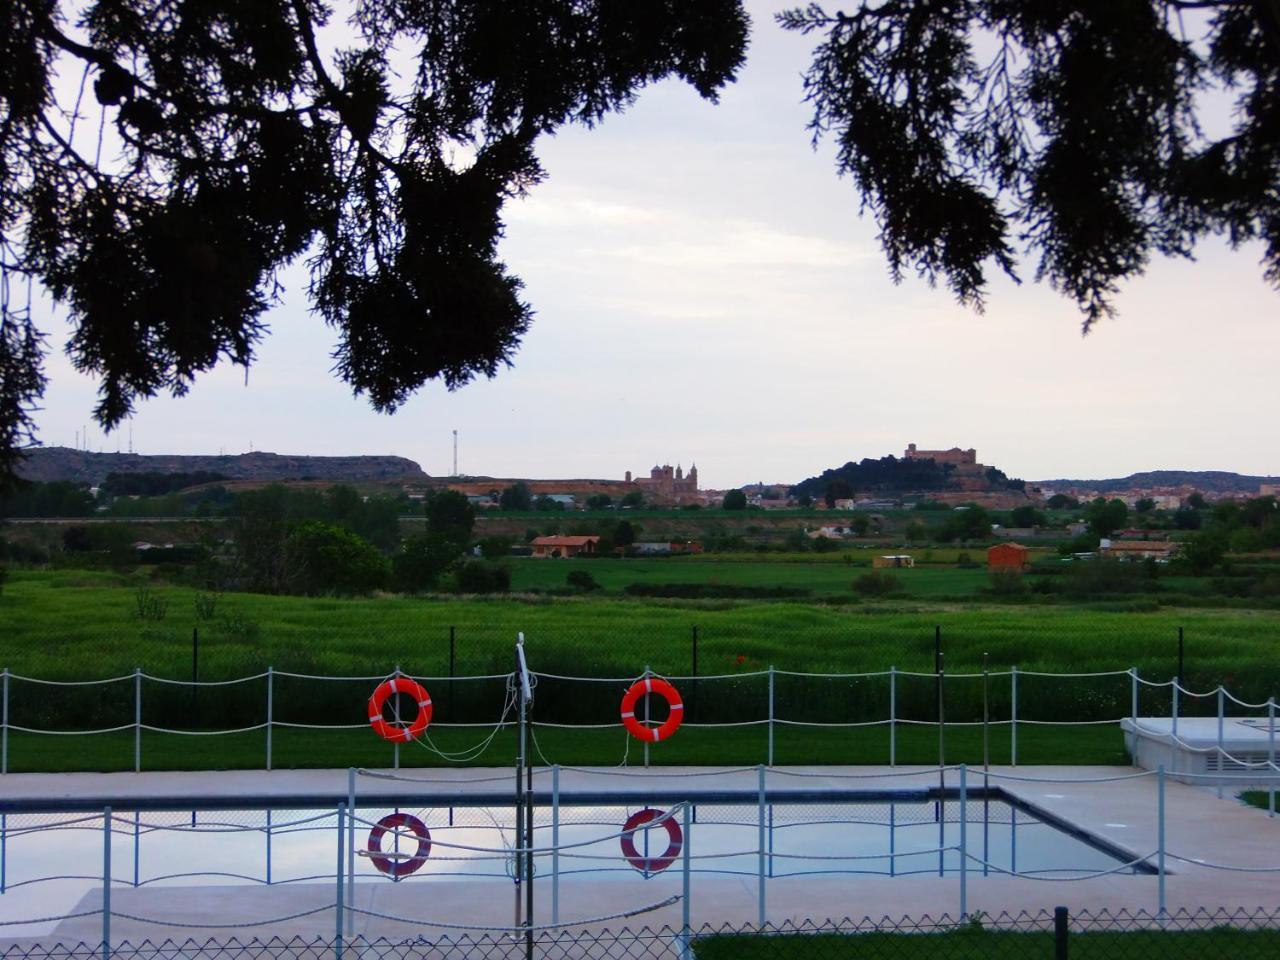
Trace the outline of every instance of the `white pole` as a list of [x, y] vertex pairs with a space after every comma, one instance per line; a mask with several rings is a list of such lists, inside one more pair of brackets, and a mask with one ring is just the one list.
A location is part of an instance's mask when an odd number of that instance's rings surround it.
[[775, 674], [774, 667], [770, 664], [768, 675], [768, 743], [767, 762], [770, 767], [774, 766], [775, 712]]
[[111, 878], [111, 850], [112, 808], [108, 806], [104, 808], [103, 821], [103, 868], [102, 921], [102, 960], [110, 960]]
[[0, 689], [3, 689], [0, 693], [0, 774], [7, 773], [8, 762], [9, 688], [10, 671], [6, 666], [0, 676]]
[[963, 921], [967, 915], [967, 768], [966, 764], [960, 764], [959, 771], [960, 809], [959, 824], [959, 847], [960, 865], [959, 869], [960, 889], [960, 920]]
[[1015, 664], [1011, 670], [1011, 766], [1017, 767], [1017, 728], [1018, 706], [1018, 669]]
[[896, 666], [890, 666], [889, 717], [889, 749], [890, 767], [896, 766]]
[[1177, 758], [1178, 754], [1178, 739], [1179, 679], [1175, 678], [1172, 687], [1172, 711], [1171, 715], [1172, 723], [1172, 731], [1170, 761], [1172, 772], [1176, 773], [1178, 768]]
[[1219, 775], [1217, 787], [1217, 795], [1220, 800], [1223, 796], [1223, 777], [1225, 768], [1226, 758], [1224, 747], [1224, 716], [1225, 704], [1223, 687], [1219, 684], [1217, 699], [1217, 744], [1219, 764]]
[[1166, 914], [1165, 879], [1165, 767], [1159, 764], [1157, 773], [1158, 793], [1158, 918], [1163, 920]]
[[273, 710], [273, 668], [268, 665], [267, 672], [266, 728], [266, 768], [269, 772], [272, 768]]
[[135, 761], [134, 766], [135, 772], [140, 772], [141, 758], [141, 734], [142, 730], [141, 719], [142, 675], [140, 667], [135, 667]]
[[[646, 695], [644, 699], [644, 724], [647, 730], [650, 720], [650, 698]], [[648, 739], [643, 742], [643, 766], [647, 768], [650, 762], [650, 747]], [[644, 670], [644, 678], [647, 680], [650, 676], [650, 666], [646, 664]]]
[[1268, 701], [1268, 729], [1269, 733], [1268, 748], [1269, 773], [1270, 781], [1268, 790], [1269, 798], [1269, 817], [1275, 817], [1275, 783], [1277, 774], [1275, 752], [1276, 717], [1275, 716], [1275, 699], [1273, 695]]
[[346, 926], [348, 935], [354, 934], [354, 913], [352, 909], [355, 905], [355, 844], [356, 812], [355, 789], [356, 771], [353, 766], [348, 771], [347, 828], [347, 889], [346, 893], [348, 906]]
[[339, 804], [337, 815], [337, 854], [336, 877], [335, 916], [335, 960], [341, 960], [343, 953], [344, 919], [344, 893], [343, 889], [345, 868], [344, 862], [345, 846], [344, 832], [345, 828], [345, 808], [344, 804]]
[[766, 769], [764, 765], [760, 765], [758, 771], [758, 927], [763, 928], [766, 921]]
[[[398, 770], [400, 766], [400, 744], [398, 740], [394, 742], [393, 751], [393, 765], [394, 769]], [[399, 711], [399, 697], [398, 696], [393, 699], [395, 718], [398, 727], [400, 722]], [[401, 673], [400, 665], [396, 664], [394, 675], [397, 680], [400, 677]]]
[[552, 923], [556, 925], [559, 921], [559, 842], [560, 820], [560, 768], [559, 764], [553, 764], [551, 769], [552, 779]]
[[683, 835], [682, 860], [682, 929], [683, 939], [682, 960], [692, 960], [693, 955], [690, 947], [691, 935], [691, 818], [690, 814], [691, 806], [687, 800], [682, 807]]
[[1138, 671], [1136, 667], [1130, 668], [1131, 684], [1131, 721], [1135, 738], [1134, 742], [1136, 745], [1139, 690], [1139, 686]]

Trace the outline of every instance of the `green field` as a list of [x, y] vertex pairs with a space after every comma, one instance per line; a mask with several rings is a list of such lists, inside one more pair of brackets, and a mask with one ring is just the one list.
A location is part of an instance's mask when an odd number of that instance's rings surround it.
[[[872, 552], [859, 550], [845, 553], [759, 558], [726, 559], [724, 555], [662, 558], [627, 558], [616, 560], [522, 560], [512, 563], [512, 590], [520, 591], [564, 588], [569, 571], [587, 571], [605, 591], [621, 593], [628, 584], [705, 583], [715, 585], [800, 588], [810, 590], [815, 597], [841, 596], [853, 601], [852, 581], [869, 571]], [[958, 569], [938, 564], [890, 571], [896, 576], [904, 598], [971, 597], [990, 585], [986, 569]]]
[[[16, 571], [0, 597], [0, 665], [21, 676], [67, 681], [126, 676], [135, 669], [179, 681], [192, 679], [194, 633], [200, 680], [226, 680], [274, 669], [327, 676], [384, 676], [398, 666], [413, 675], [439, 677], [455, 676], [508, 673], [517, 632], [526, 634], [531, 668], [543, 674], [629, 678], [649, 667], [671, 677], [691, 675], [696, 647], [698, 681], [680, 680], [691, 722], [725, 724], [768, 718], [768, 668], [804, 672], [932, 671], [936, 630], [946, 655], [945, 710], [950, 724], [981, 721], [984, 684], [980, 671], [985, 653], [994, 674], [986, 684], [991, 762], [1005, 762], [1010, 743], [1011, 678], [1001, 671], [1092, 672], [1137, 668], [1146, 679], [1166, 681], [1175, 670], [1177, 629], [1186, 629], [1187, 683], [1205, 691], [1222, 682], [1245, 700], [1265, 700], [1280, 680], [1276, 615], [1249, 611], [1109, 612], [1070, 606], [977, 606], [904, 601], [857, 604], [638, 601], [615, 598], [309, 598], [225, 593], [199, 613], [196, 592], [134, 576], [82, 571]], [[1062, 720], [1116, 720], [1130, 710], [1129, 677], [1066, 678], [1019, 675], [1019, 761], [1123, 763], [1123, 742], [1115, 726], [1058, 727]], [[541, 729], [540, 742], [555, 763], [618, 763], [626, 741], [614, 724], [624, 682], [576, 684], [544, 676], [539, 687], [534, 719], [554, 723], [610, 725], [599, 731]], [[265, 720], [265, 679], [205, 689], [143, 681], [143, 724], [183, 731], [260, 725]], [[131, 678], [101, 688], [48, 687], [11, 679], [10, 723], [37, 729], [69, 730], [131, 725], [135, 691]], [[775, 678], [774, 716], [778, 721], [873, 724], [888, 718], [890, 679], [805, 677], [779, 673]], [[888, 726], [789, 726], [775, 727], [775, 762], [886, 762]], [[372, 681], [325, 682], [276, 677], [274, 723], [361, 723]], [[266, 753], [263, 731], [201, 739], [143, 731], [144, 768], [260, 766]], [[101, 735], [71, 751], [63, 738], [10, 730], [10, 769], [132, 767], [133, 731]], [[341, 732], [276, 728], [273, 749], [278, 766], [385, 762], [390, 750], [365, 729]], [[767, 757], [766, 727], [691, 727], [654, 751], [655, 762], [757, 763]], [[897, 725], [897, 757], [902, 763], [935, 761], [937, 683], [933, 676], [897, 676], [894, 693]], [[494, 723], [502, 710], [504, 681], [430, 681], [439, 723]], [[947, 726], [947, 760], [977, 762], [982, 758], [981, 727]], [[457, 752], [484, 739], [485, 728], [435, 729], [441, 749]], [[1141, 688], [1140, 713], [1167, 713], [1169, 688]], [[515, 750], [504, 732], [476, 762], [506, 762]], [[163, 618], [138, 617], [139, 589], [164, 606]], [[1213, 712], [1213, 697], [1182, 702], [1183, 715]], [[435, 761], [416, 746], [400, 751], [405, 765]]]
[[[783, 958], [799, 960], [853, 960], [858, 957], [885, 960], [1026, 960], [1054, 957], [1054, 938], [1052, 932], [1018, 932], [987, 930], [976, 926], [945, 933], [897, 933], [746, 935], [713, 937], [695, 940], [695, 953], [699, 960], [745, 960]], [[1268, 960], [1280, 953], [1280, 930], [1242, 930], [1222, 928], [1191, 931], [1162, 930], [1077, 932], [1069, 935], [1069, 956], [1076, 960], [1146, 960], [1159, 957], [1204, 960]]]

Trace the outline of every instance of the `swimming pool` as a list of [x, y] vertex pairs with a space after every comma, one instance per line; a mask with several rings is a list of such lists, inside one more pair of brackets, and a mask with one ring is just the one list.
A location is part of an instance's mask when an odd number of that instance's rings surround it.
[[[333, 809], [113, 810], [108, 844], [102, 813], [7, 812], [0, 827], [0, 920], [68, 913], [87, 893], [102, 886], [103, 866], [109, 861], [113, 887], [334, 883], [338, 846], [353, 845], [356, 855], [347, 868], [357, 883], [453, 883], [513, 877], [514, 807], [488, 803], [442, 807], [357, 805], [354, 837], [338, 838], [339, 813]], [[801, 877], [951, 875], [960, 869], [961, 802], [953, 793], [921, 792], [864, 798], [770, 800], [763, 804], [717, 799], [678, 809], [666, 798], [649, 803], [563, 803], [535, 809], [535, 875], [537, 884], [650, 880], [683, 870], [686, 854], [693, 876], [766, 876], [772, 880]], [[1154, 868], [1129, 854], [994, 791], [964, 804], [968, 871], [1064, 878], [1102, 872], [1152, 873]], [[41, 935], [47, 927], [6, 929], [4, 935]]]

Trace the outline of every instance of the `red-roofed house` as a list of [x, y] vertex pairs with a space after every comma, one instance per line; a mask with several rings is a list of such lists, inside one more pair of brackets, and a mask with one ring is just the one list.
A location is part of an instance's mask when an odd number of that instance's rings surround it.
[[597, 536], [542, 536], [534, 539], [531, 544], [534, 557], [549, 558], [570, 558], [580, 554], [595, 555], [601, 538]]

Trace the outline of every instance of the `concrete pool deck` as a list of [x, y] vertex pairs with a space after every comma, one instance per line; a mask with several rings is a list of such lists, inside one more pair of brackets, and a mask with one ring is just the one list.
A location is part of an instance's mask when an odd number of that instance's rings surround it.
[[[1238, 802], [1230, 785], [1219, 800], [1216, 790], [1165, 780], [1165, 849], [1188, 860], [1167, 859], [1166, 908], [1280, 911], [1280, 873], [1214, 870], [1193, 860], [1255, 869], [1280, 868], [1280, 818]], [[112, 940], [333, 935], [333, 910], [262, 927], [245, 924], [332, 905], [333, 884], [112, 888]], [[67, 807], [133, 809], [158, 803], [203, 806], [212, 799], [226, 805], [247, 797], [269, 797], [282, 808], [347, 798], [347, 770], [7, 775], [0, 779], [0, 802], [18, 808], [56, 799]], [[1158, 849], [1157, 777], [1132, 767], [992, 766], [990, 783], [1020, 801], [1142, 858]], [[766, 882], [767, 916], [770, 922], [957, 914], [960, 906], [957, 876], [782, 878]], [[1159, 882], [1156, 876], [1113, 875], [1063, 882], [982, 874], [977, 864], [968, 876], [968, 909], [992, 916], [1068, 905], [1073, 911], [1157, 911]], [[356, 907], [390, 915], [466, 925], [509, 926], [513, 918], [513, 884], [494, 880], [391, 882], [361, 879], [356, 885]], [[560, 791], [565, 801], [619, 793], [670, 796], [686, 791], [757, 791], [757, 769], [657, 768], [561, 770]], [[410, 794], [428, 806], [471, 803], [496, 792], [510, 800], [515, 779], [512, 769], [402, 769], [397, 780], [358, 777], [357, 798], [361, 805]], [[766, 771], [767, 789], [832, 793], [850, 790], [918, 790], [939, 785], [936, 767], [778, 767]], [[601, 883], [568, 877], [560, 882], [561, 921], [605, 916], [657, 902], [681, 891], [678, 865], [659, 878]], [[693, 923], [741, 925], [757, 921], [758, 890], [755, 878], [694, 876], [690, 901]], [[60, 922], [49, 934], [8, 940], [0, 927], [0, 943], [96, 942], [101, 936], [101, 918], [92, 916]], [[356, 914], [355, 933], [400, 938], [451, 932], [443, 928]], [[680, 925], [682, 907], [677, 903], [601, 927]], [[550, 885], [544, 877], [535, 882], [537, 923], [549, 921]], [[181, 928], [138, 923], [120, 913], [182, 922]], [[101, 906], [101, 889], [88, 893], [70, 913]], [[534, 776], [538, 795], [549, 790], [550, 778], [545, 771]], [[982, 768], [968, 769], [969, 788], [982, 787]], [[958, 770], [947, 770], [946, 787], [959, 786]], [[0, 919], [16, 918], [0, 896]]]

